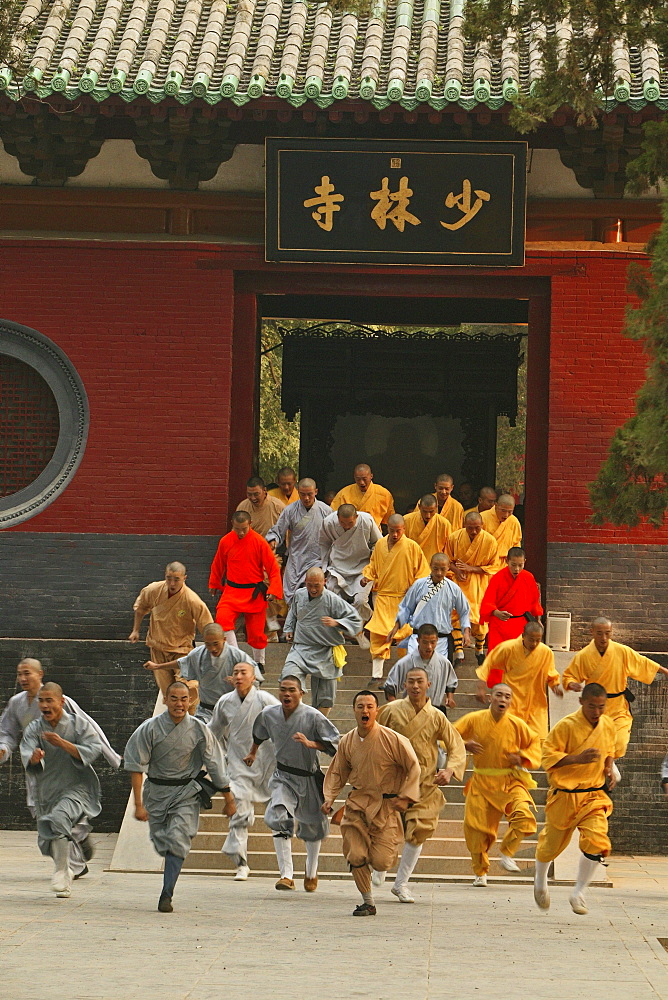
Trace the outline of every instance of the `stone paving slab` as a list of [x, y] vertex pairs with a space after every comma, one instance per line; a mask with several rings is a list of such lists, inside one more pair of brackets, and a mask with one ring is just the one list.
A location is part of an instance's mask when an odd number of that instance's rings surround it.
[[361, 920], [350, 917], [358, 898], [350, 881], [321, 880], [317, 894], [277, 893], [268, 879], [251, 879], [245, 883], [185, 874], [178, 883], [173, 915], [156, 912], [161, 876], [108, 871], [116, 835], [93, 835], [98, 849], [88, 876], [74, 884], [71, 899], [58, 901], [50, 891], [51, 862], [38, 854], [34, 833], [1, 831], [0, 840], [0, 997], [15, 1000], [216, 1000], [335, 998], [339, 1000], [449, 1000], [580, 1000], [668, 1000], [668, 955], [657, 939], [668, 938], [668, 858], [615, 858], [611, 865], [614, 888], [589, 890], [590, 915], [577, 917], [567, 904], [568, 888], [554, 886], [549, 914], [536, 911], [529, 886], [491, 886], [484, 890], [461, 885], [417, 884], [415, 906], [400, 905], [390, 894], [388, 883], [377, 895], [378, 917]]

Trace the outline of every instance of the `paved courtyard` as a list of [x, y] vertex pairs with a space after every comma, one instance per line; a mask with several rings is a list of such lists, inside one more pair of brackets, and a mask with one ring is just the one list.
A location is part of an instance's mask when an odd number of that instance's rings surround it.
[[318, 998], [386, 1000], [437, 1000], [451, 997], [460, 1000], [580, 1000], [647, 1000], [668, 997], [668, 954], [658, 940], [668, 936], [668, 858], [615, 858], [611, 867], [615, 888], [589, 890], [590, 915], [578, 918], [567, 905], [568, 888], [552, 888], [553, 906], [547, 915], [536, 911], [528, 887], [474, 889], [467, 885], [415, 885], [416, 905], [402, 905], [389, 895], [389, 883], [378, 895], [378, 917], [359, 920], [350, 916], [357, 897], [351, 882], [322, 880], [317, 894], [275, 892], [272, 880], [256, 878], [240, 884], [223, 877], [182, 876], [175, 897], [175, 912], [169, 916], [156, 912], [161, 876], [107, 872], [115, 837], [101, 834], [89, 876], [75, 883], [70, 900], [57, 900], [49, 890], [51, 863], [37, 853], [34, 834], [0, 831], [0, 997], [4, 1000], [238, 1000], [314, 1000]]

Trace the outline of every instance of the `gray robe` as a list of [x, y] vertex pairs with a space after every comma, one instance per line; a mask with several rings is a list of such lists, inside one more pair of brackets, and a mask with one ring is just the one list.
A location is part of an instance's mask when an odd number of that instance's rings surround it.
[[[305, 841], [323, 840], [329, 832], [329, 822], [320, 809], [324, 801], [322, 791], [323, 778], [318, 759], [318, 751], [306, 747], [292, 738], [298, 732], [302, 732], [308, 739], [322, 743], [328, 756], [334, 756], [341, 735], [327, 718], [315, 709], [301, 703], [286, 720], [282, 705], [266, 707], [256, 720], [253, 729], [253, 741], [258, 744], [270, 739], [273, 744], [277, 765], [269, 784], [271, 796], [265, 814], [265, 822], [276, 836], [290, 838], [295, 834]], [[295, 775], [280, 768], [282, 764], [308, 773]]]
[[[86, 824], [101, 812], [101, 795], [100, 784], [92, 764], [102, 751], [102, 741], [91, 723], [80, 716], [69, 716], [64, 711], [55, 728], [41, 716], [29, 724], [20, 743], [20, 751], [24, 768], [36, 779], [35, 804], [39, 848], [44, 855], [51, 855], [51, 841], [62, 836], [72, 841], [74, 828], [82, 821]], [[54, 732], [77, 747], [81, 760], [74, 758], [62, 748], [56, 747], [43, 738], [45, 732]], [[44, 757], [36, 766], [30, 763], [33, 752], [38, 748], [44, 751]]]
[[254, 764], [249, 768], [242, 759], [249, 754], [253, 740], [253, 723], [265, 707], [278, 704], [277, 699], [269, 693], [253, 687], [242, 701], [236, 690], [221, 697], [214, 708], [209, 728], [221, 743], [225, 751], [230, 786], [235, 798], [237, 812], [229, 819], [229, 832], [221, 850], [232, 859], [236, 865], [247, 864], [248, 829], [255, 822], [254, 802], [265, 802], [270, 798], [269, 782], [275, 767], [275, 758], [271, 742], [267, 741], [260, 746]]
[[439, 707], [445, 703], [446, 693], [455, 691], [458, 685], [458, 679], [451, 662], [436, 650], [429, 661], [423, 661], [417, 650], [397, 660], [390, 670], [384, 686], [385, 693], [404, 698], [406, 678], [409, 671], [414, 666], [425, 667], [431, 684], [427, 693], [434, 707]]
[[359, 583], [364, 569], [369, 562], [375, 545], [382, 535], [372, 516], [365, 512], [358, 512], [356, 526], [345, 532], [339, 521], [338, 513], [334, 512], [324, 519], [320, 535], [321, 565], [327, 576], [327, 588], [337, 594], [346, 595], [359, 610], [366, 604], [372, 586], [371, 582], [364, 586]]
[[235, 664], [242, 662], [254, 662], [250, 654], [239, 648], [226, 643], [217, 666], [213, 664], [211, 655], [204, 645], [196, 647], [177, 661], [182, 676], [187, 679], [196, 679], [199, 683], [200, 704], [195, 715], [207, 724], [210, 719], [212, 710], [221, 696], [234, 690], [233, 685], [226, 679], [231, 675]]
[[[282, 676], [289, 674], [291, 665], [306, 673], [315, 674], [325, 679], [333, 679], [341, 676], [343, 670], [336, 667], [331, 649], [343, 643], [345, 635], [355, 636], [362, 628], [362, 620], [353, 607], [342, 598], [325, 589], [318, 598], [310, 599], [306, 588], [300, 588], [295, 594], [284, 625], [284, 633], [294, 633], [293, 643], [285, 661]], [[328, 616], [339, 622], [339, 628], [322, 624], [320, 618]]]
[[[198, 830], [200, 803], [198, 796], [199, 786], [194, 779], [203, 767], [207, 770], [211, 781], [219, 788], [227, 787], [228, 783], [221, 746], [206, 725], [199, 720], [187, 715], [176, 725], [167, 711], [142, 723], [130, 737], [124, 752], [124, 766], [127, 771], [147, 773], [143, 794], [143, 801], [149, 815], [150, 838], [158, 854], [164, 856], [169, 853], [183, 859], [187, 856], [192, 841]], [[191, 778], [185, 785], [158, 785], [149, 781], [150, 777], [176, 781]]]
[[284, 600], [289, 604], [297, 588], [303, 585], [306, 572], [313, 567], [320, 567], [320, 532], [324, 519], [333, 512], [329, 506], [316, 499], [312, 507], [308, 511], [300, 500], [288, 505], [284, 510], [278, 521], [267, 533], [266, 538], [268, 542], [276, 541], [280, 547], [289, 531], [290, 535], [287, 562], [283, 580]]

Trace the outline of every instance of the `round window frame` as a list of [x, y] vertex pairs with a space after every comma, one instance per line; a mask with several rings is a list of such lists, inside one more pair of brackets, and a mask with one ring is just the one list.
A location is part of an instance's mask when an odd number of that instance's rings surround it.
[[89, 408], [87, 395], [81, 378], [66, 354], [47, 337], [35, 330], [7, 320], [0, 319], [0, 354], [20, 360], [35, 370], [48, 385], [56, 400], [59, 419], [59, 431], [55, 450], [48, 464], [34, 481], [16, 493], [0, 498], [0, 529], [20, 524], [40, 513], [63, 493], [73, 478], [83, 457], [89, 429]]

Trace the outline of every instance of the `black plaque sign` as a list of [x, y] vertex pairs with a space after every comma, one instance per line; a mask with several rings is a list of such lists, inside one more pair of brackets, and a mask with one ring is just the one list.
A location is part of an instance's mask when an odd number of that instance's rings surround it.
[[522, 266], [524, 262], [527, 144], [523, 142], [490, 142], [284, 139], [266, 138], [266, 260], [271, 261], [297, 261], [370, 264]]

